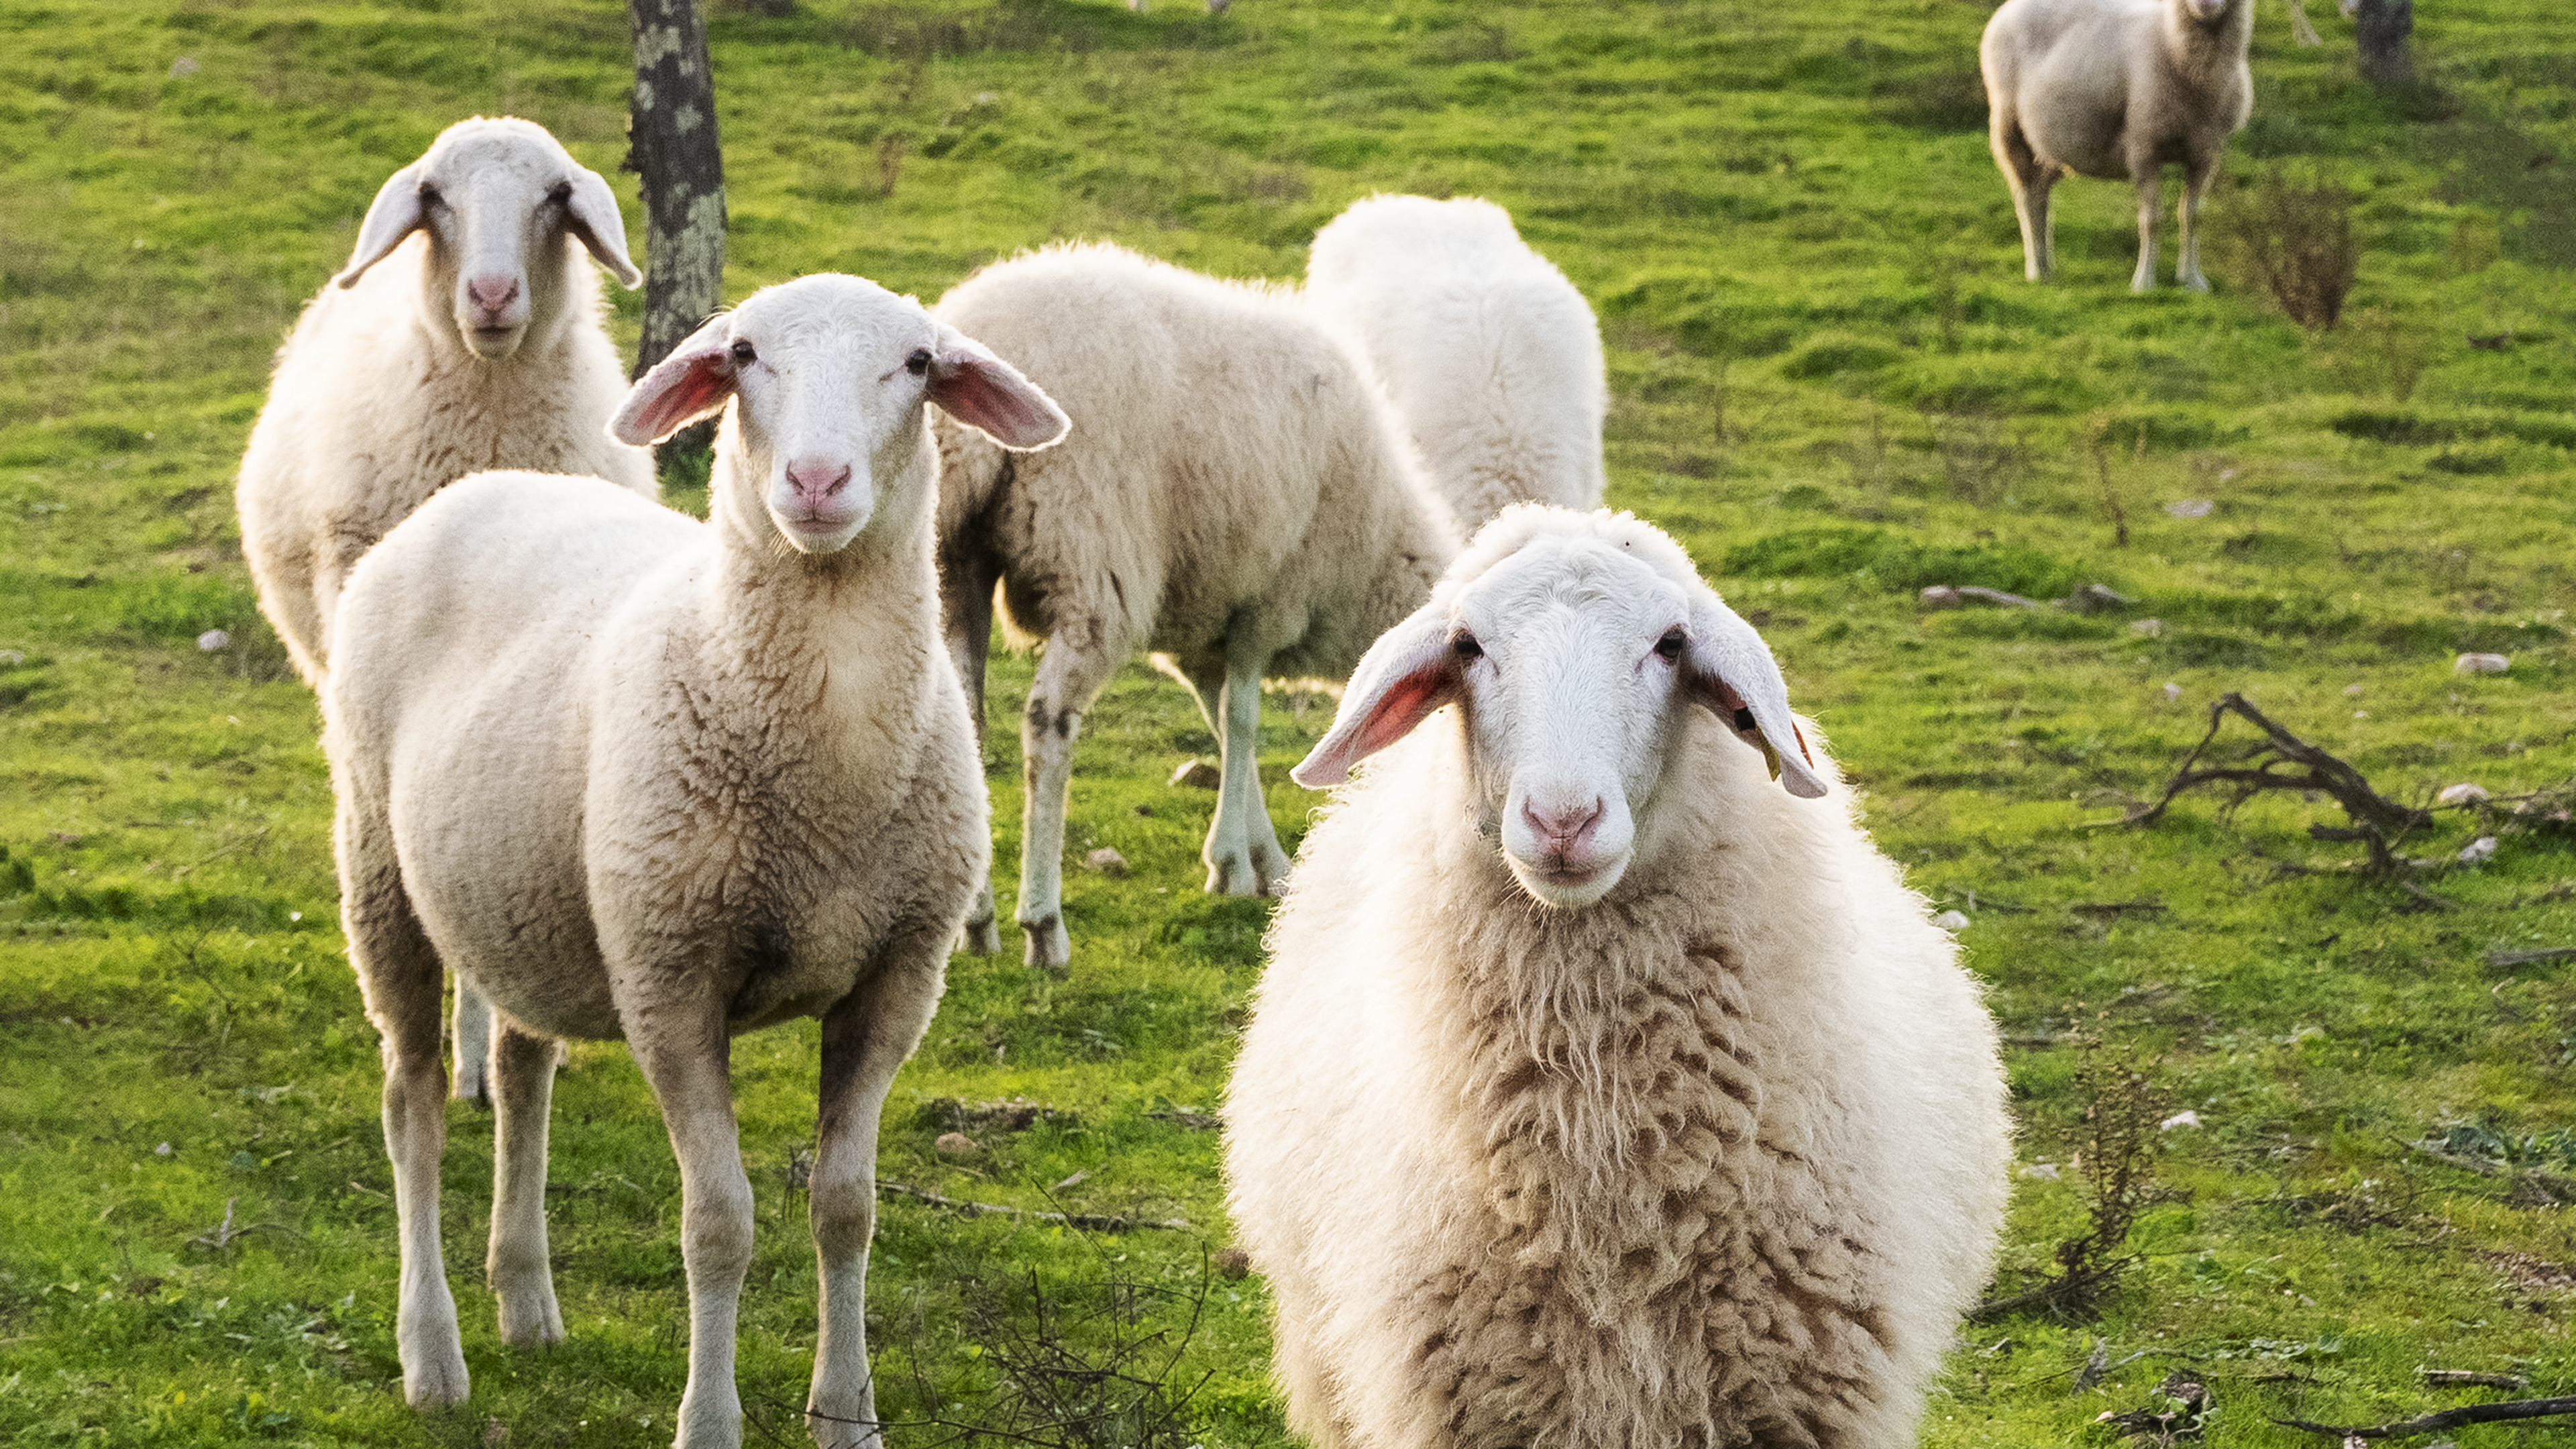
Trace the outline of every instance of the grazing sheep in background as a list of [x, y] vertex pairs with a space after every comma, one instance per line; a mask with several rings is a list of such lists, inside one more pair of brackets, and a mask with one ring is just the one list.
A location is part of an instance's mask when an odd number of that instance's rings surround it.
[[2138, 196], [2140, 251], [2132, 291], [2153, 291], [2161, 167], [2170, 161], [2184, 168], [2185, 193], [2177, 214], [2180, 234], [2179, 284], [2196, 292], [2209, 290], [2198, 259], [2197, 215], [2229, 136], [2248, 121], [2252, 98], [2248, 60], [2254, 0], [2006, 0], [1986, 26], [1980, 48], [1993, 152], [2013, 194], [2030, 280], [2045, 280], [2054, 270], [2050, 190], [2063, 174], [2134, 179]]
[[[1257, 723], [1263, 677], [1340, 678], [1379, 632], [1417, 608], [1457, 545], [1445, 511], [1414, 472], [1391, 418], [1352, 362], [1291, 292], [1206, 278], [1105, 244], [1048, 248], [984, 269], [939, 302], [935, 315], [1003, 352], [1082, 421], [1074, 441], [1035, 457], [1011, 458], [972, 430], [941, 423], [940, 566], [949, 642], [979, 720], [996, 582], [1013, 633], [1046, 641], [1023, 719], [1026, 792], [1019, 907], [1029, 964], [1062, 968], [1071, 950], [1061, 913], [1061, 856], [1074, 744], [1081, 717], [1114, 672], [1141, 649], [1192, 689], [1222, 747], [1220, 798], [1204, 852], [1210, 893], [1271, 892], [1288, 871], [1257, 778]], [[987, 953], [999, 945], [989, 891], [968, 923], [967, 947]]]
[[1403, 420], [1420, 460], [1463, 527], [1472, 531], [1513, 502], [1533, 501], [1586, 509], [1598, 505], [1603, 491], [1602, 431], [1609, 395], [1598, 325], [1589, 304], [1559, 270], [1521, 241], [1507, 212], [1489, 201], [1380, 194], [1358, 201], [1317, 234], [1308, 263], [1307, 296], [1327, 323], [1356, 350]]
[[[628, 288], [638, 285], [614, 194], [604, 179], [576, 163], [544, 128], [525, 120], [471, 118], [445, 130], [422, 157], [386, 180], [365, 217], [351, 262], [307, 307], [278, 355], [269, 397], [250, 438], [236, 489], [243, 548], [264, 611], [303, 678], [318, 689], [328, 668], [328, 627], [343, 580], [361, 555], [440, 488], [471, 471], [506, 468], [603, 476], [648, 499], [657, 492], [651, 454], [610, 440], [604, 428], [626, 393], [626, 376], [604, 328], [597, 275], [575, 253], [584, 247]], [[490, 1010], [468, 990], [458, 991], [455, 1018], [455, 1095], [480, 1102], [487, 1097]]]
[[691, 1364], [677, 1440], [684, 1447], [740, 1443], [732, 1341], [754, 1224], [727, 1079], [727, 1037], [801, 1015], [822, 1018], [820, 1138], [809, 1191], [822, 1294], [809, 1426], [829, 1444], [875, 1444], [863, 1305], [880, 1104], [940, 998], [946, 954], [986, 869], [989, 833], [983, 779], [963, 695], [939, 639], [929, 401], [1015, 447], [1041, 447], [1064, 432], [1064, 416], [1016, 372], [906, 299], [857, 278], [820, 276], [769, 288], [710, 322], [637, 383], [613, 427], [641, 445], [727, 404], [705, 524], [597, 479], [482, 473], [443, 489], [358, 564], [341, 598], [324, 701], [346, 940], [386, 1056], [385, 1123], [400, 1218], [402, 1274], [396, 1329], [407, 1399], [418, 1405], [461, 1402], [468, 1382], [440, 1257], [438, 987], [443, 963], [496, 1006], [496, 1179], [489, 1263], [504, 1341], [527, 1346], [561, 1339], [542, 1216], [553, 1037], [627, 1040], [660, 1105], [680, 1164]]
[[1708, 589], [1670, 538], [1626, 515], [1517, 507], [1482, 532], [1423, 609], [1377, 642], [1351, 679], [1334, 726], [1294, 775], [1322, 787], [1383, 749], [1308, 836], [1269, 937], [1270, 960], [1228, 1091], [1226, 1148], [1233, 1222], [1276, 1299], [1276, 1364], [1296, 1431], [1331, 1449], [1519, 1445], [1598, 1449], [1651, 1445], [1910, 1445], [1925, 1382], [1990, 1272], [2006, 1199], [2010, 1145], [1996, 1035], [1953, 944], [1854, 821], [1852, 804], [1791, 713], [1781, 675], [1760, 637]]

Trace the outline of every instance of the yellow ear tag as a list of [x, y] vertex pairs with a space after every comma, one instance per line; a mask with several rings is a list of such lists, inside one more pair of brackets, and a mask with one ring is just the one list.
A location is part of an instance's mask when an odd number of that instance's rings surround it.
[[1780, 777], [1782, 768], [1780, 756], [1765, 736], [1756, 733], [1749, 738], [1762, 753], [1768, 767], [1770, 778], [1776, 782]]

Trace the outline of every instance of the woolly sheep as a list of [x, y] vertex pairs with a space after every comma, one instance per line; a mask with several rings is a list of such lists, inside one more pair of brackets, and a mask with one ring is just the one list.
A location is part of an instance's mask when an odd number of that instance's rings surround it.
[[941, 995], [945, 957], [986, 867], [988, 826], [982, 773], [957, 676], [938, 641], [932, 526], [935, 458], [922, 406], [931, 401], [1014, 447], [1044, 446], [1066, 428], [1062, 412], [1009, 367], [907, 299], [857, 278], [817, 276], [767, 289], [708, 323], [637, 383], [612, 426], [640, 445], [724, 405], [707, 523], [659, 508], [603, 479], [481, 473], [443, 489], [359, 563], [341, 597], [324, 700], [346, 939], [387, 1063], [384, 1109], [402, 1235], [397, 1344], [411, 1403], [454, 1404], [468, 1392], [455, 1312], [440, 1264], [438, 986], [443, 963], [497, 1008], [495, 1200], [488, 1266], [504, 1341], [524, 1347], [562, 1338], [542, 1216], [553, 1037], [625, 1038], [656, 1096], [681, 1166], [683, 1255], [690, 1289], [689, 1377], [677, 1434], [683, 1448], [740, 1443], [732, 1337], [754, 1226], [727, 1081], [727, 1037], [801, 1015], [822, 1019], [820, 1138], [809, 1191], [822, 1295], [808, 1427], [827, 1444], [876, 1444], [862, 1308], [880, 1103]]
[[[1221, 745], [1221, 788], [1204, 855], [1208, 891], [1244, 895], [1274, 890], [1288, 870], [1256, 777], [1257, 723], [1263, 677], [1340, 678], [1378, 632], [1417, 608], [1458, 545], [1444, 510], [1417, 477], [1386, 413], [1348, 356], [1317, 326], [1293, 293], [1199, 276], [1108, 245], [1050, 247], [985, 269], [942, 298], [935, 315], [1002, 351], [1083, 421], [1075, 440], [1038, 456], [1011, 458], [971, 429], [941, 423], [940, 569], [949, 642], [978, 718], [997, 582], [1012, 635], [1046, 641], [1023, 721], [1026, 800], [1018, 910], [1029, 964], [1061, 969], [1071, 953], [1061, 910], [1061, 857], [1074, 742], [1081, 718], [1116, 668], [1142, 649], [1192, 689]], [[969, 921], [967, 947], [987, 953], [999, 945], [989, 887]]]
[[1560, 271], [1523, 242], [1504, 209], [1488, 201], [1379, 194], [1360, 200], [1316, 234], [1305, 289], [1319, 316], [1358, 353], [1401, 417], [1426, 470], [1464, 528], [1476, 528], [1513, 502], [1534, 501], [1587, 509], [1598, 504], [1603, 490], [1602, 431], [1609, 393], [1597, 323], [1589, 304]]
[[1276, 1300], [1276, 1363], [1295, 1429], [1326, 1449], [1516, 1445], [1609, 1449], [1646, 1445], [1910, 1445], [1924, 1383], [1991, 1270], [2011, 1160], [1996, 1036], [1951, 941], [1868, 840], [1760, 637], [1701, 582], [1678, 544], [1628, 515], [1521, 506], [1483, 530], [1423, 609], [1378, 641], [1353, 676], [1332, 729], [1293, 774], [1311, 787], [1337, 783], [1360, 757], [1384, 750], [1309, 834], [1269, 939], [1270, 959], [1228, 1093], [1226, 1153], [1233, 1223]]
[[2179, 284], [2193, 291], [2209, 290], [2198, 259], [2197, 215], [2229, 135], [2247, 123], [2252, 95], [2248, 62], [2255, 0], [2007, 0], [1988, 21], [1979, 52], [1989, 104], [1991, 148], [2013, 194], [2030, 280], [2045, 280], [2054, 269], [2050, 190], [2064, 174], [2133, 179], [2137, 188], [2140, 249], [2132, 290], [2153, 291], [2161, 166], [2171, 161], [2183, 166], [2185, 193], [2177, 214], [2180, 237]]
[[[318, 689], [328, 666], [327, 630], [344, 577], [362, 554], [441, 487], [474, 470], [513, 468], [604, 476], [649, 499], [657, 492], [650, 453], [610, 440], [603, 427], [625, 395], [625, 376], [603, 325], [597, 275], [573, 253], [579, 245], [630, 289], [642, 281], [626, 250], [622, 219], [608, 182], [575, 162], [545, 129], [525, 120], [473, 118], [453, 125], [382, 185], [364, 220], [350, 264], [310, 302], [278, 355], [269, 398], [252, 433], [236, 489], [243, 547], [264, 611], [303, 678]], [[455, 1024], [456, 1095], [486, 1099], [490, 1011], [469, 989], [457, 993]]]

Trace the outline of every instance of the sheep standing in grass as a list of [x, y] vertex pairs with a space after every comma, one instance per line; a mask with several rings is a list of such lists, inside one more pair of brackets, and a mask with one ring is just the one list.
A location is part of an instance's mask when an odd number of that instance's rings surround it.
[[444, 1133], [437, 1005], [443, 964], [496, 1006], [496, 1189], [488, 1266], [504, 1341], [529, 1346], [562, 1338], [542, 1215], [553, 1037], [625, 1038], [657, 1098], [680, 1163], [691, 1342], [677, 1441], [685, 1449], [741, 1442], [732, 1340], [754, 1223], [727, 1078], [729, 1036], [803, 1015], [822, 1019], [820, 1138], [809, 1191], [822, 1294], [809, 1426], [828, 1445], [875, 1443], [863, 1306], [880, 1104], [940, 998], [946, 954], [985, 871], [989, 845], [983, 777], [963, 694], [939, 638], [932, 534], [936, 472], [926, 401], [1016, 447], [1043, 447], [1065, 431], [1063, 414], [1012, 369], [907, 299], [855, 278], [822, 276], [770, 288], [707, 324], [636, 384], [613, 426], [642, 445], [732, 401], [720, 433], [707, 523], [662, 509], [602, 479], [483, 473], [443, 489], [359, 563], [341, 598], [324, 701], [346, 940], [386, 1057], [385, 1125], [400, 1219], [402, 1275], [396, 1329], [407, 1397], [416, 1405], [461, 1402], [468, 1382], [439, 1248], [439, 1159]]
[[[1210, 279], [1109, 246], [1053, 247], [987, 268], [948, 293], [935, 314], [1008, 355], [1083, 422], [1074, 441], [1035, 457], [1012, 457], [971, 429], [941, 424], [940, 569], [950, 646], [978, 716], [997, 584], [1013, 632], [1046, 642], [1022, 722], [1026, 795], [1018, 917], [1030, 965], [1063, 968], [1071, 950], [1061, 911], [1061, 856], [1074, 745], [1081, 718], [1115, 670], [1141, 649], [1187, 684], [1221, 742], [1221, 786], [1204, 854], [1209, 892], [1248, 895], [1273, 890], [1288, 870], [1257, 777], [1258, 714], [1263, 677], [1340, 678], [1377, 633], [1417, 608], [1457, 545], [1445, 511], [1415, 473], [1383, 404], [1292, 293]], [[989, 891], [968, 923], [968, 948], [987, 953], [999, 945]]]
[[2177, 215], [2180, 234], [2179, 284], [2196, 292], [2209, 290], [2199, 265], [2197, 223], [2200, 206], [2219, 166], [2225, 142], [2250, 116], [2252, 91], [2248, 61], [2255, 0], [2007, 0], [1988, 21], [1979, 52], [1989, 106], [1991, 148], [2013, 194], [2030, 280], [2044, 280], [2054, 271], [2051, 190], [2064, 174], [2134, 180], [2138, 201], [2139, 257], [2131, 288], [2139, 293], [2154, 290], [2161, 167], [2180, 164], [2186, 189]]
[[1996, 1035], [1952, 942], [1852, 819], [1852, 803], [1790, 712], [1782, 677], [1760, 637], [1701, 583], [1678, 545], [1630, 516], [1520, 507], [1483, 530], [1422, 610], [1379, 640], [1353, 676], [1332, 729], [1294, 774], [1310, 786], [1336, 784], [1362, 756], [1384, 751], [1308, 836], [1269, 938], [1270, 959], [1228, 1093], [1226, 1148], [1233, 1222], [1276, 1299], [1276, 1363], [1295, 1429], [1328, 1449], [1911, 1444], [1924, 1383], [1991, 1270], [2011, 1161]]
[[[328, 667], [328, 629], [345, 576], [365, 552], [441, 487], [472, 471], [503, 468], [603, 476], [648, 499], [656, 493], [651, 454], [609, 439], [604, 427], [625, 395], [626, 379], [602, 322], [599, 283], [581, 248], [631, 288], [642, 280], [627, 254], [622, 219], [607, 181], [575, 162], [544, 128], [522, 120], [473, 118], [446, 129], [421, 158], [386, 180], [365, 217], [351, 262], [307, 307], [277, 358], [270, 396], [252, 433], [236, 488], [243, 547], [265, 612], [299, 673], [318, 690]], [[456, 1095], [486, 1099], [490, 1011], [469, 989], [456, 998]]]
[[1321, 318], [1357, 352], [1404, 422], [1422, 464], [1464, 528], [1473, 530], [1513, 502], [1535, 501], [1585, 509], [1598, 504], [1604, 487], [1602, 432], [1609, 394], [1598, 324], [1588, 303], [1558, 269], [1522, 242], [1507, 212], [1488, 201], [1380, 194], [1358, 201], [1316, 235], [1310, 255], [1306, 292]]

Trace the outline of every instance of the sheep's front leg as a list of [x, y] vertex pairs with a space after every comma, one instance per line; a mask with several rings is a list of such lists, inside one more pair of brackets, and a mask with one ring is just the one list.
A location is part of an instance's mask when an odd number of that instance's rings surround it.
[[2211, 290], [2209, 281], [2203, 273], [2199, 261], [2199, 215], [2202, 203], [2218, 169], [2218, 157], [2213, 154], [2205, 162], [2192, 166], [2185, 176], [2185, 192], [2178, 216], [2180, 256], [2178, 271], [2178, 283], [2190, 291], [2205, 293]]
[[[629, 1043], [663, 1114], [681, 1173], [683, 1262], [690, 1300], [689, 1374], [679, 1413], [676, 1449], [740, 1449], [742, 1414], [733, 1374], [739, 1298], [753, 1247], [753, 1200], [740, 1155], [738, 1129], [730, 1098], [729, 1049], [721, 1000], [650, 1000], [637, 1009], [620, 1008], [634, 1028]], [[683, 963], [675, 969], [649, 971], [652, 987], [667, 987], [697, 974]]]
[[1062, 859], [1074, 750], [1082, 715], [1106, 679], [1109, 667], [1097, 645], [1097, 631], [1063, 628], [1051, 635], [1028, 697], [1023, 721], [1024, 811], [1020, 891], [1016, 919], [1026, 933], [1025, 964], [1060, 971], [1070, 963], [1069, 937], [1062, 919]]
[[[986, 737], [985, 674], [991, 639], [994, 589], [1001, 573], [999, 560], [987, 550], [962, 543], [942, 546], [939, 571], [945, 641], [963, 689], [972, 719], [980, 764]], [[959, 948], [977, 956], [991, 955], [999, 949], [996, 902], [988, 869], [960, 932]]]
[[406, 1400], [415, 1406], [463, 1403], [469, 1387], [453, 1299], [444, 1274], [439, 1222], [440, 1164], [444, 1144], [446, 1091], [439, 1032], [444, 972], [401, 883], [380, 817], [370, 831], [355, 808], [344, 802], [337, 821], [345, 935], [370, 1018], [382, 1036], [384, 1061], [383, 1122], [394, 1182], [400, 1255], [396, 1340]]
[[490, 1056], [495, 1113], [495, 1192], [486, 1266], [488, 1279], [499, 1300], [499, 1326], [503, 1341], [521, 1348], [562, 1342], [564, 1331], [552, 1281], [544, 1198], [547, 1169], [550, 1105], [559, 1043], [505, 1021]]
[[874, 1449], [883, 1441], [875, 1413], [865, 1327], [865, 1279], [875, 1216], [875, 1168], [882, 1106], [899, 1067], [918, 1042], [938, 1001], [944, 970], [945, 939], [925, 937], [886, 952], [874, 976], [826, 1014], [823, 1022], [818, 1147], [810, 1188], [811, 1225], [818, 1259], [820, 1329], [807, 1411], [809, 1432], [823, 1449]]
[[2150, 293], [2156, 287], [2156, 230], [2160, 205], [2160, 169], [2152, 160], [2135, 167], [2138, 214], [2139, 256], [2132, 282], [2132, 293]]
[[1258, 728], [1262, 672], [1269, 661], [1265, 652], [1229, 640], [1227, 661], [1218, 694], [1215, 724], [1221, 739], [1221, 778], [1217, 810], [1202, 855], [1208, 870], [1207, 893], [1244, 896], [1274, 893], [1284, 882], [1290, 865], [1271, 824], [1258, 777]]
[[493, 1039], [491, 1006], [461, 975], [455, 980], [455, 995], [451, 1032], [453, 1040], [452, 1052], [451, 1093], [455, 1098], [486, 1106], [491, 1105], [493, 1096], [488, 1071]]

